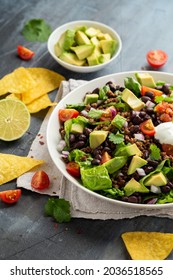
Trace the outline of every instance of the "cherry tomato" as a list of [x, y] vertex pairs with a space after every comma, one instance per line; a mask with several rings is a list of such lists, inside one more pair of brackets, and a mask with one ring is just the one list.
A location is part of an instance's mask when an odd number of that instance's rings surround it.
[[166, 152], [167, 155], [173, 155], [173, 145], [169, 144], [162, 144], [162, 149], [165, 153]]
[[74, 177], [79, 178], [80, 176], [80, 167], [78, 163], [74, 162], [69, 162], [66, 167], [67, 172]]
[[145, 134], [151, 136], [153, 136], [155, 133], [155, 128], [151, 119], [149, 119], [145, 121], [140, 124], [140, 128], [144, 135]]
[[35, 54], [35, 53], [27, 48], [24, 47], [20, 45], [18, 46], [17, 47], [17, 52], [19, 57], [24, 60], [30, 60]]
[[111, 156], [107, 153], [109, 152], [105, 152], [102, 154], [101, 163], [102, 164], [110, 160], [111, 158]]
[[41, 170], [42, 171], [39, 171], [35, 172], [35, 173], [32, 178], [31, 180], [31, 184], [32, 188], [39, 190], [43, 190], [44, 189], [49, 188], [50, 184], [49, 175], [48, 177], [47, 173]]
[[164, 51], [160, 50], [152, 50], [148, 52], [146, 56], [148, 62], [152, 67], [157, 68], [158, 68], [164, 65], [167, 61], [168, 57], [166, 53]]
[[162, 91], [152, 88], [146, 86], [142, 86], [141, 89], [141, 94], [143, 97], [146, 93], [147, 92], [151, 92], [155, 95], [153, 96], [160, 96], [164, 93]]
[[17, 190], [8, 190], [0, 192], [0, 197], [3, 202], [10, 204], [16, 203], [19, 199], [21, 195], [21, 190], [19, 189], [15, 189]]
[[79, 115], [79, 112], [77, 110], [73, 109], [60, 109], [58, 113], [59, 119], [60, 121], [64, 122], [70, 119], [75, 118]]

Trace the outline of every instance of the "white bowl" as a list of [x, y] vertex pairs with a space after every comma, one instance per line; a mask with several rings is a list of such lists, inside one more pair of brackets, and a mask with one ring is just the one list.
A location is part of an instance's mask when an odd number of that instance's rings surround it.
[[[60, 65], [69, 70], [76, 72], [85, 73], [94, 72], [99, 70], [103, 68], [116, 59], [119, 55], [121, 51], [122, 47], [122, 42], [120, 37], [117, 32], [110, 27], [104, 24], [98, 22], [92, 21], [83, 20], [79, 21], [75, 21], [67, 23], [59, 27], [53, 31], [48, 40], [48, 45], [47, 43], [48, 50], [51, 55]], [[114, 38], [118, 41], [118, 49], [109, 61], [98, 65], [92, 66], [76, 66], [63, 61], [57, 57], [54, 51], [54, 46], [55, 44], [59, 39], [62, 33], [63, 33], [68, 29], [73, 29], [77, 27], [78, 26], [82, 26], [93, 27], [99, 29], [104, 33], [108, 33]]]
[[[125, 72], [113, 74], [98, 78], [87, 83], [70, 92], [69, 94], [62, 99], [54, 109], [50, 117], [47, 128], [47, 142], [49, 153], [54, 163], [66, 178], [81, 189], [81, 188], [92, 196], [94, 196], [108, 203], [113, 203], [115, 206], [118, 205], [140, 209], [156, 209], [160, 208], [173, 207], [173, 203], [163, 204], [157, 204], [153, 205], [149, 204], [137, 204], [126, 202], [124, 202], [105, 197], [90, 190], [84, 187], [73, 177], [66, 171], [66, 167], [63, 161], [62, 161], [60, 153], [57, 150], [57, 146], [61, 138], [59, 131], [60, 125], [57, 117], [59, 109], [65, 108], [67, 104], [73, 104], [82, 102], [84, 97], [87, 92], [92, 92], [95, 88], [104, 86], [108, 81], [112, 81], [118, 85], [124, 86], [124, 78], [129, 77], [135, 77], [134, 74], [136, 72], [141, 73], [147, 71], [133, 71], [131, 72]], [[160, 80], [169, 83], [173, 84], [173, 74], [165, 73], [160, 72], [148, 71], [153, 77], [156, 81]]]

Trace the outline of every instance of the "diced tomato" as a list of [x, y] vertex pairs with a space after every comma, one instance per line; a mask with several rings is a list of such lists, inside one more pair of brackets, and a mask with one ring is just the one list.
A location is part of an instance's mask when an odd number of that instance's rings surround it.
[[155, 106], [155, 110], [158, 114], [161, 121], [163, 122], [167, 122], [172, 121], [173, 117], [173, 104], [166, 102], [162, 102], [160, 103]]
[[14, 190], [8, 190], [0, 192], [0, 197], [3, 202], [10, 204], [16, 203], [19, 199], [21, 195], [21, 189], [18, 189]]
[[172, 155], [173, 157], [173, 145], [169, 144], [162, 144], [162, 149], [165, 153], [166, 152], [167, 155]]
[[77, 110], [73, 109], [60, 109], [58, 113], [59, 119], [60, 121], [64, 122], [70, 119], [75, 118], [79, 115], [79, 112]]
[[29, 49], [24, 47], [20, 45], [18, 46], [17, 47], [17, 52], [19, 57], [24, 60], [30, 60], [35, 54], [34, 52]]
[[101, 165], [102, 164], [110, 160], [111, 158], [112, 157], [108, 154], [109, 153], [105, 151], [102, 155], [101, 161]]
[[73, 161], [68, 163], [67, 162], [66, 168], [67, 172], [74, 177], [79, 178], [80, 176], [80, 168], [79, 164]]
[[147, 92], [151, 92], [155, 95], [153, 96], [160, 96], [164, 93], [162, 91], [152, 88], [146, 86], [142, 86], [141, 89], [141, 94], [143, 97], [146, 93]]
[[39, 190], [41, 190], [49, 188], [50, 184], [49, 175], [48, 177], [47, 173], [41, 170], [42, 171], [39, 171], [35, 172], [35, 173], [32, 178], [31, 180], [31, 184], [32, 188]]
[[117, 113], [115, 108], [112, 106], [108, 108], [107, 108], [101, 116], [100, 119], [100, 121], [110, 121], [115, 117], [116, 113]]
[[145, 134], [150, 136], [154, 136], [155, 132], [155, 128], [151, 119], [149, 119], [145, 121], [140, 124], [140, 128], [144, 135]]
[[168, 57], [166, 53], [164, 51], [160, 50], [152, 50], [148, 52], [146, 56], [148, 62], [152, 67], [157, 68], [158, 68], [164, 65], [167, 61]]

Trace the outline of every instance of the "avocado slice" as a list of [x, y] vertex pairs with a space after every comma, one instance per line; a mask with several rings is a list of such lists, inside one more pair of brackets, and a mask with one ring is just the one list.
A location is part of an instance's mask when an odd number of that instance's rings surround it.
[[88, 57], [93, 51], [95, 47], [92, 45], [79, 45], [81, 46], [71, 47], [70, 49], [75, 52], [79, 60], [82, 60]]
[[99, 58], [97, 54], [95, 53], [97, 52], [93, 52], [90, 56], [87, 57], [87, 61], [89, 66], [98, 65], [99, 63]]
[[137, 80], [141, 85], [153, 88], [157, 87], [156, 86], [155, 82], [152, 76], [148, 73], [135, 73], [136, 78]]
[[90, 40], [86, 35], [85, 33], [79, 30], [77, 32], [76, 30], [75, 39], [77, 44], [80, 45], [89, 45], [90, 44]]
[[85, 60], [79, 60], [77, 56], [73, 53], [65, 52], [63, 52], [59, 57], [60, 59], [68, 63], [78, 66], [83, 66], [85, 64]]
[[158, 172], [160, 173], [152, 174], [150, 178], [149, 176], [149, 179], [145, 181], [144, 185], [147, 186], [156, 185], [154, 186], [160, 187], [158, 186], [163, 186], [167, 184], [167, 180], [163, 173], [162, 172]]
[[118, 43], [116, 40], [101, 40], [100, 43], [100, 45], [104, 54], [109, 53], [111, 54], [111, 57], [113, 55], [117, 47]]
[[70, 132], [75, 134], [78, 133], [83, 133], [84, 127], [82, 124], [78, 123], [72, 123], [71, 130]]
[[88, 37], [92, 38], [91, 37], [98, 35], [96, 34], [100, 32], [101, 31], [92, 27], [90, 27], [86, 29], [85, 33]]
[[143, 102], [137, 97], [136, 96], [132, 91], [126, 88], [125, 88], [122, 93], [122, 100], [128, 104], [132, 109], [136, 111], [140, 111], [145, 105], [145, 103]]
[[131, 180], [127, 182], [124, 188], [125, 194], [127, 196], [129, 196], [136, 192], [144, 193], [148, 193], [149, 191], [149, 189], [142, 185], [133, 178]]
[[114, 154], [117, 156], [131, 156], [136, 155], [140, 157], [142, 154], [142, 153], [139, 149], [135, 143], [133, 144], [131, 144], [121, 148], [117, 150], [118, 151]]
[[97, 35], [97, 38], [100, 40], [112, 40], [113, 39], [110, 34], [106, 33], [99, 32]]
[[101, 145], [106, 139], [108, 134], [108, 131], [100, 130], [96, 131], [98, 130], [95, 130], [91, 132], [89, 136], [89, 141], [91, 149], [94, 149]]
[[136, 170], [136, 169], [141, 167], [147, 164], [148, 162], [144, 159], [136, 155], [133, 156], [128, 169], [127, 174], [129, 175], [133, 174]]
[[84, 103], [85, 104], [87, 105], [88, 104], [96, 103], [98, 99], [99, 95], [97, 94], [96, 94], [92, 93], [94, 94], [88, 94], [85, 96]]
[[104, 63], [110, 60], [111, 58], [111, 54], [109, 53], [105, 54], [101, 54], [99, 57], [99, 61], [100, 63]]
[[115, 157], [111, 159], [103, 164], [107, 169], [109, 174], [112, 174], [121, 168], [125, 165], [127, 161], [127, 157], [125, 156], [118, 156], [120, 157]]
[[63, 50], [68, 51], [70, 50], [70, 46], [71, 48], [72, 46], [75, 42], [75, 30], [69, 29], [65, 32], [65, 35], [63, 44], [62, 48], [63, 46]]

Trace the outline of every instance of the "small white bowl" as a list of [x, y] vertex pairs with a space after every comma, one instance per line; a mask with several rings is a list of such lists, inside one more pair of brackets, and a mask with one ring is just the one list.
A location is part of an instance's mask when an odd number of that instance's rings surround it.
[[[110, 27], [104, 24], [98, 22], [92, 21], [83, 20], [81, 21], [75, 21], [67, 23], [59, 27], [52, 32], [48, 40], [48, 45], [47, 43], [48, 50], [52, 57], [62, 66], [67, 69], [75, 72], [86, 73], [98, 71], [106, 66], [118, 57], [121, 51], [122, 47], [122, 42], [120, 37], [118, 33]], [[78, 26], [82, 26], [93, 27], [99, 29], [104, 33], [108, 33], [114, 38], [118, 41], [118, 48], [110, 60], [104, 63], [98, 65], [90, 66], [76, 66], [63, 61], [57, 57], [54, 51], [54, 46], [55, 44], [59, 39], [62, 33], [63, 33], [68, 29], [73, 29], [77, 27]]]

